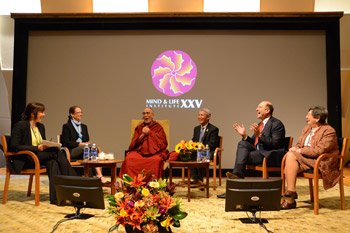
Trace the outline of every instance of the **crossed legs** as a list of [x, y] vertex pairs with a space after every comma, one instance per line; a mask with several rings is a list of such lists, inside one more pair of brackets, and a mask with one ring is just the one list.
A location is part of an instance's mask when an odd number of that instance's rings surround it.
[[287, 191], [290, 191], [295, 192], [296, 188], [296, 178], [298, 173], [302, 171], [302, 169], [301, 169], [294, 153], [292, 152], [288, 152], [286, 156], [288, 156], [286, 158], [284, 171], [287, 184]]
[[286, 158], [284, 171], [285, 175], [285, 179], [287, 183], [287, 190], [284, 194], [281, 199], [281, 209], [291, 209], [296, 207], [296, 203], [295, 199], [299, 198], [296, 192], [296, 186], [297, 174], [302, 171], [302, 170], [296, 157], [294, 153], [295, 152], [289, 152], [286, 154]]
[[245, 166], [248, 164], [254, 165], [263, 163], [264, 156], [258, 151], [256, 149], [253, 144], [247, 141], [240, 141], [238, 144], [236, 155], [236, 160], [235, 165], [233, 170], [233, 174], [237, 175], [238, 177], [243, 178], [244, 176]]

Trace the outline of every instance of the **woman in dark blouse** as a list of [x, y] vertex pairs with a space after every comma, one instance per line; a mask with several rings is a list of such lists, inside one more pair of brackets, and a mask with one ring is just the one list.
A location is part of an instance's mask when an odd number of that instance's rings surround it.
[[[57, 147], [48, 147], [42, 144], [42, 141], [46, 139], [44, 126], [41, 122], [45, 115], [45, 106], [40, 103], [32, 102], [27, 105], [23, 114], [22, 115], [22, 120], [15, 124], [12, 131], [11, 142], [10, 144], [13, 151], [17, 151], [28, 150], [34, 152], [37, 156], [41, 164], [46, 166], [49, 179], [50, 201], [51, 204], [56, 204], [57, 200], [53, 177], [57, 175], [77, 175], [68, 161], [64, 153], [60, 151]], [[35, 162], [28, 155], [19, 155], [17, 156], [13, 156], [9, 162], [12, 169], [18, 173], [25, 168], [33, 168]]]

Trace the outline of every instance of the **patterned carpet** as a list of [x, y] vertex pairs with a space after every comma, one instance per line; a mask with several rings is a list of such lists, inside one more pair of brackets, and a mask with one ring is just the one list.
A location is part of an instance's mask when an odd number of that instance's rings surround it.
[[[297, 185], [297, 191], [299, 196], [297, 209], [285, 211], [280, 211], [262, 212], [261, 217], [268, 219], [269, 223], [265, 224], [266, 228], [273, 232], [350, 232], [350, 227], [345, 223], [348, 223], [350, 214], [350, 187], [345, 187], [346, 205], [346, 210], [341, 212], [338, 186], [325, 192], [321, 187], [320, 196], [320, 215], [313, 215], [313, 206], [309, 200], [308, 184], [307, 180], [299, 179]], [[48, 181], [46, 176], [41, 176], [41, 198], [40, 206], [34, 207], [34, 197], [26, 197], [26, 192], [28, 176], [12, 176], [7, 205], [0, 204], [0, 232], [51, 232], [56, 223], [66, 215], [74, 212], [74, 207], [60, 207], [49, 204], [48, 189]], [[189, 214], [187, 218], [181, 221], [181, 228], [172, 228], [172, 231], [182, 233], [189, 232], [193, 233], [218, 232], [266, 232], [266, 230], [255, 224], [243, 224], [237, 219], [246, 217], [246, 212], [224, 212], [225, 201], [216, 197], [217, 194], [222, 194], [225, 190], [225, 186], [221, 186], [216, 191], [210, 190], [210, 199], [205, 198], [205, 192], [194, 189], [191, 193], [191, 202], [187, 202], [187, 189], [179, 187], [175, 195], [182, 198], [186, 210]], [[73, 220], [64, 222], [60, 224], [55, 232], [69, 232], [73, 233], [84, 232], [108, 232], [108, 229], [114, 224], [114, 220], [105, 210], [89, 209], [83, 211], [96, 216], [86, 220]], [[0, 198], [3, 195], [4, 175], [0, 175]], [[103, 192], [107, 195], [110, 190], [106, 188]], [[126, 232], [120, 227], [119, 232]]]

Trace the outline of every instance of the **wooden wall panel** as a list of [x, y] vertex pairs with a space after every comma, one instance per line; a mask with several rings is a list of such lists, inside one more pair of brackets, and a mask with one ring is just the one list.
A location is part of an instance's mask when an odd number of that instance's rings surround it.
[[41, 0], [41, 3], [42, 13], [92, 13], [93, 11], [93, 0]]
[[[348, 71], [342, 71], [341, 74], [341, 83], [342, 103], [342, 123], [343, 137], [347, 137], [350, 138], [350, 70], [346, 70]], [[346, 161], [350, 160], [350, 152], [348, 148], [346, 154]], [[349, 144], [348, 147], [349, 148]]]
[[314, 10], [315, 0], [261, 0], [260, 3], [260, 11], [263, 12], [313, 12]]
[[204, 6], [204, 0], [149, 0], [149, 12], [203, 12]]

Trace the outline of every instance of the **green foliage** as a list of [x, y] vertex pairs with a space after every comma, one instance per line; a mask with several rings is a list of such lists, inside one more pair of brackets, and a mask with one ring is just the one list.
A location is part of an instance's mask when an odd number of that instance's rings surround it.
[[128, 182], [132, 182], [134, 179], [130, 176], [127, 174], [123, 174], [123, 180], [127, 186]]
[[114, 225], [110, 228], [108, 232], [111, 232], [117, 229], [118, 229], [118, 228], [120, 224], [115, 224], [117, 225]]

